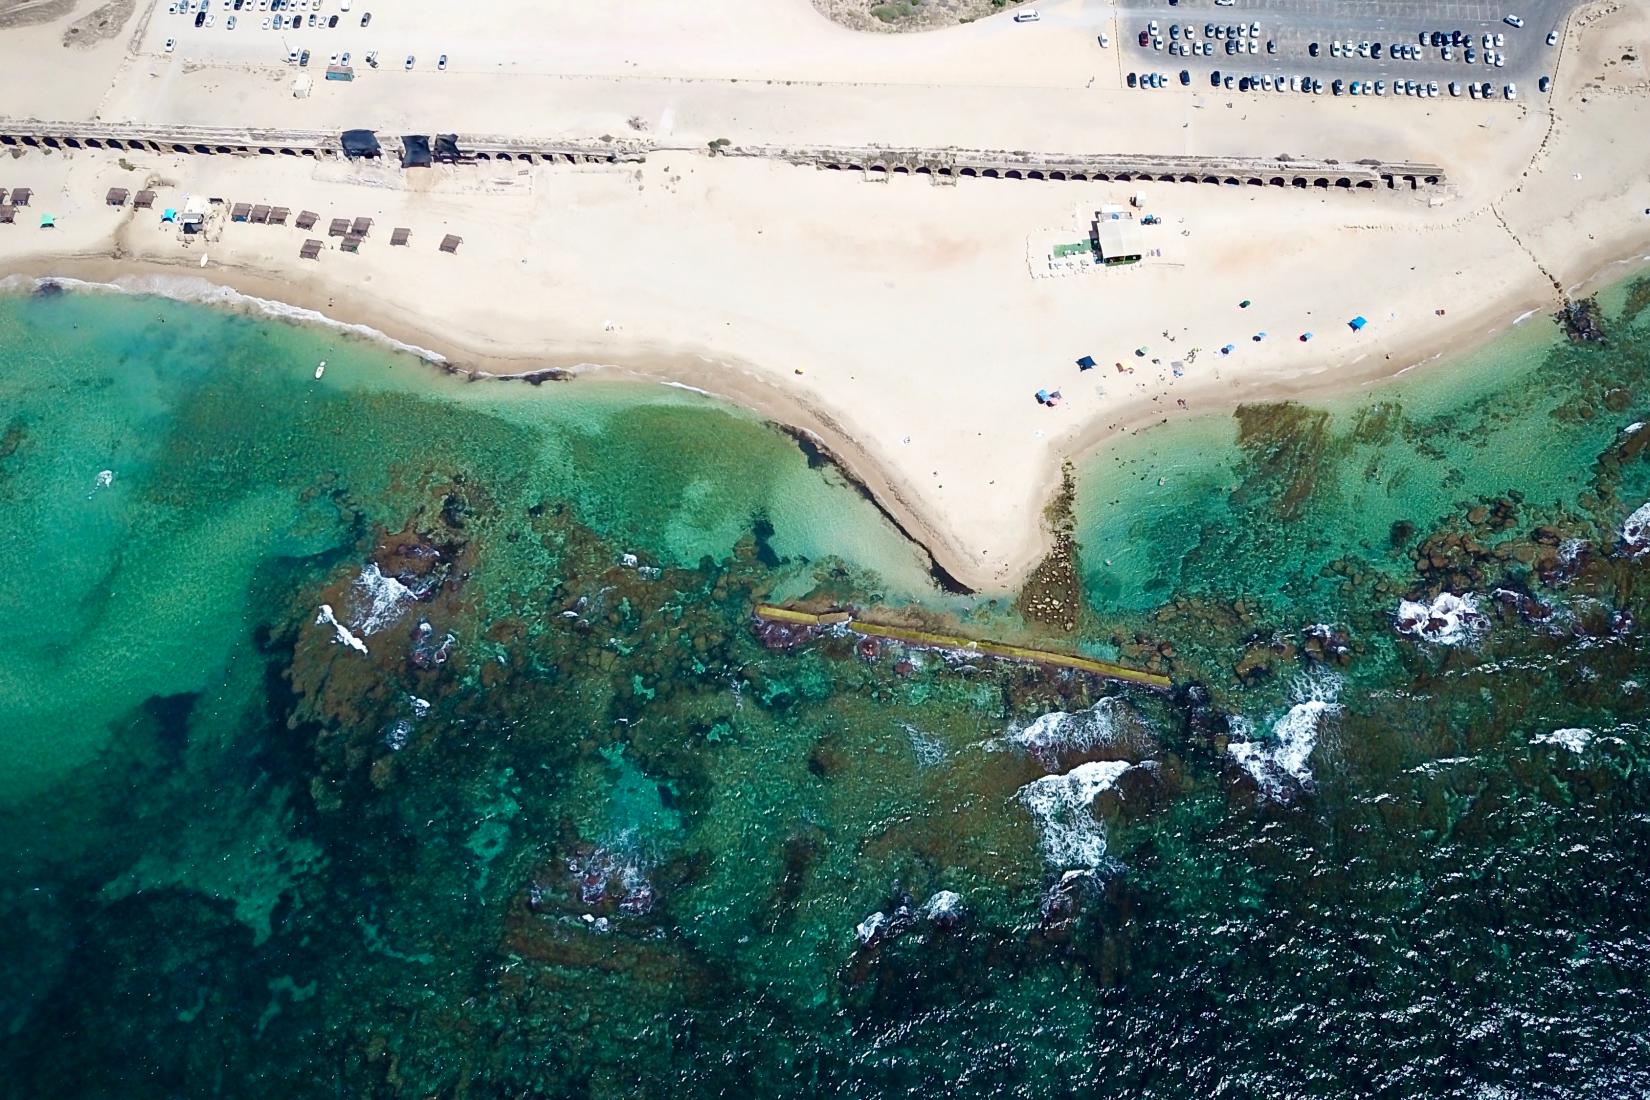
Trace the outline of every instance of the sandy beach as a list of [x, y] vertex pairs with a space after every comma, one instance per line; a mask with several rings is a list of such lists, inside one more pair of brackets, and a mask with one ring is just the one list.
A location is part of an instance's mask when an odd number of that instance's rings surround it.
[[[24, 64], [4, 78], [21, 115], [180, 123], [409, 127], [439, 98], [445, 126], [495, 134], [625, 135], [654, 145], [643, 164], [399, 166], [299, 159], [34, 150], [0, 161], [0, 187], [33, 187], [34, 199], [0, 235], [0, 273], [67, 276], [194, 296], [203, 281], [371, 327], [469, 370], [498, 374], [558, 367], [690, 384], [816, 435], [947, 572], [974, 589], [1009, 590], [1045, 553], [1041, 516], [1064, 461], [1125, 432], [1250, 401], [1348, 390], [1483, 343], [1533, 309], [1532, 324], [1594, 277], [1621, 278], [1650, 252], [1650, 91], [1636, 47], [1650, 23], [1642, 4], [1583, 9], [1569, 21], [1554, 97], [1486, 106], [1182, 94], [1144, 101], [1038, 50], [979, 58], [1002, 43], [997, 20], [918, 36], [855, 36], [796, 0], [742, 41], [672, 60], [671, 39], [700, 27], [678, 12], [616, 54], [596, 48], [600, 29], [578, 23], [499, 96], [496, 71], [415, 72], [396, 94], [325, 88], [300, 101], [286, 93], [293, 69], [226, 54], [206, 65], [162, 52], [163, 26], [140, 9], [127, 34], [79, 54], [109, 70], [94, 102], [86, 86], [47, 96]], [[903, 143], [1011, 149], [1412, 158], [1445, 166], [1446, 191], [1316, 192], [1247, 187], [879, 178], [709, 153], [714, 137], [733, 141]], [[1140, 264], [1051, 277], [1041, 257], [1048, 241], [1082, 240], [1101, 206], [1127, 207], [1138, 194], [1150, 253]], [[246, 201], [319, 212], [318, 232], [230, 222], [228, 204]], [[186, 240], [158, 214], [193, 195], [224, 199], [203, 235]], [[326, 221], [366, 216], [375, 223], [358, 255], [340, 252]], [[154, 211], [105, 205], [106, 190], [155, 189]], [[318, 260], [300, 260], [299, 245], [313, 236], [326, 244]], [[50, 26], [4, 32], [48, 42]], [[464, 239], [456, 255], [436, 249], [448, 232]], [[1039, 389], [1062, 392], [1054, 409], [1033, 399]], [[389, 245], [394, 227], [412, 231], [407, 247]]]

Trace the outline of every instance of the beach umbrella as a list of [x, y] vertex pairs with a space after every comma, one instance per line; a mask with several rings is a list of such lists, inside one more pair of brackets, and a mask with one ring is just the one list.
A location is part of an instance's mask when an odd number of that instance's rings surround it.
[[1086, 355], [1075, 361], [1080, 370], [1085, 371], [1094, 368], [1096, 364], [1094, 359], [1090, 356]]
[[1136, 356], [1144, 358], [1148, 353], [1148, 348], [1145, 346], [1140, 346], [1135, 351]]
[[1251, 300], [1247, 299], [1243, 299], [1239, 304], [1239, 308], [1248, 308], [1251, 304]]
[[1368, 324], [1367, 319], [1361, 315], [1357, 315], [1349, 323], [1349, 327], [1355, 331], [1359, 331]]
[[1307, 342], [1311, 340], [1313, 335], [1311, 332], [1303, 332], [1299, 338], [1301, 342]]
[[1045, 404], [1048, 402], [1050, 395], [1046, 389], [1039, 389], [1035, 395], [1036, 400], [1041, 404]]
[[1234, 345], [1229, 343], [1221, 348], [1221, 354], [1228, 355], [1232, 353], [1234, 349]]
[[1265, 339], [1267, 335], [1265, 331], [1258, 332], [1252, 339], [1256, 342], [1259, 342]]

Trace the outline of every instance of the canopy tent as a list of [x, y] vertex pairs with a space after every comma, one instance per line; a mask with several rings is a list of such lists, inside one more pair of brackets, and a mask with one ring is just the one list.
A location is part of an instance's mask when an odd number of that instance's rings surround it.
[[444, 163], [454, 163], [460, 161], [465, 155], [458, 147], [456, 134], [436, 135], [434, 147], [434, 159]]
[[161, 214], [161, 224], [177, 223], [177, 210], [174, 208], [165, 208]]
[[341, 143], [344, 154], [349, 158], [376, 158], [381, 156], [381, 148], [374, 131], [362, 129], [344, 131], [341, 136]]
[[402, 146], [401, 164], [403, 168], [430, 167], [433, 163], [429, 137], [421, 135], [406, 135], [401, 138]]
[[43, 214], [40, 219], [39, 228], [55, 228], [55, 215], [51, 214]]
[[1354, 317], [1349, 323], [1349, 327], [1355, 331], [1359, 331], [1367, 325], [1367, 320], [1364, 316], [1360, 315]]

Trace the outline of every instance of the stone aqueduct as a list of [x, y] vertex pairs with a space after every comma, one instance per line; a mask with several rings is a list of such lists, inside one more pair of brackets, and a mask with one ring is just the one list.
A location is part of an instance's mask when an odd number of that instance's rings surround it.
[[[1429, 189], [1446, 185], [1444, 170], [1433, 164], [1366, 159], [1353, 162], [1291, 158], [1248, 158], [1169, 155], [1001, 153], [988, 151], [829, 147], [728, 146], [718, 143], [709, 150], [721, 156], [770, 159], [836, 171], [859, 172], [872, 179], [911, 174], [949, 182], [964, 178], [1046, 181], [1168, 182], [1326, 190]], [[0, 147], [69, 150], [145, 151], [165, 154], [342, 158], [339, 134], [329, 132], [185, 127], [154, 127], [101, 123], [61, 123], [0, 119]], [[650, 152], [706, 152], [706, 147], [667, 146], [626, 140], [543, 142], [459, 134], [459, 144], [473, 161], [563, 164], [613, 164], [642, 162]]]

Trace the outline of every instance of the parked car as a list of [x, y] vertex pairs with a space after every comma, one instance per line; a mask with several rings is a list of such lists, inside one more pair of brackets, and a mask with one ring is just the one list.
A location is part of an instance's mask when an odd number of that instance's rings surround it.
[[1266, 51], [1268, 54], [1275, 55], [1278, 51], [1276, 40], [1268, 40], [1266, 46]]
[[1191, 83], [1191, 77], [1188, 70], [1183, 69], [1180, 73], [1180, 83], [1184, 86], [1189, 86]]
[[1468, 46], [1463, 50], [1463, 59], [1465, 63], [1470, 64], [1475, 63], [1477, 55], [1474, 47]]
[[364, 12], [360, 21], [360, 26], [364, 28], [369, 26], [372, 16], [372, 12]]
[[1546, 43], [1549, 47], [1558, 45], [1558, 35], [1556, 31], [1550, 31], [1547, 36]]
[[1516, 100], [1517, 96], [1516, 84], [1510, 82], [1505, 85], [1504, 95], [1509, 100]]
[[1461, 93], [1461, 86], [1459, 82], [1455, 81], [1451, 81], [1448, 87], [1450, 95], [1453, 97], [1459, 97]]
[[268, 17], [264, 17], [261, 21], [261, 29], [267, 30], [270, 29], [271, 23], [271, 19]]
[[327, 26], [330, 29], [336, 27], [340, 18], [336, 15], [328, 17]]
[[1309, 56], [1314, 57], [1319, 57], [1320, 49], [1318, 42], [1313, 42], [1309, 44], [1308, 49]]
[[1545, 93], [1549, 91], [1551, 86], [1551, 80], [1550, 76], [1544, 75], [1538, 79], [1538, 89], [1541, 93]]
[[415, 65], [415, 55], [410, 54], [405, 58], [404, 69], [409, 71], [413, 69]]
[[1014, 13], [1012, 18], [1015, 23], [1028, 23], [1038, 21], [1040, 17], [1038, 12], [1034, 10], [1024, 10]]
[[1438, 81], [1430, 81], [1428, 84], [1428, 95], [1431, 97], [1437, 97], [1440, 93], [1440, 87]]
[[1506, 24], [1515, 28], [1521, 28], [1525, 25], [1522, 18], [1513, 14], [1508, 14], [1503, 20]]
[[1126, 77], [1126, 85], [1130, 88], [1136, 88], [1138, 83], [1137, 73], [1130, 71]]
[[1101, 48], [1108, 48], [1110, 44], [1109, 34], [1101, 33], [1098, 37], [1098, 43]]
[[165, 43], [165, 52], [169, 53], [174, 52], [176, 44], [176, 38], [168, 38]]
[[1345, 83], [1342, 79], [1336, 78], [1331, 85], [1332, 93], [1337, 96], [1342, 95], [1345, 87]]
[[311, 54], [307, 48], [301, 51], [298, 63], [300, 67], [308, 67]]
[[1146, 48], [1150, 46], [1151, 42], [1151, 35], [1146, 31], [1141, 31], [1138, 36], [1138, 43], [1141, 48]]

